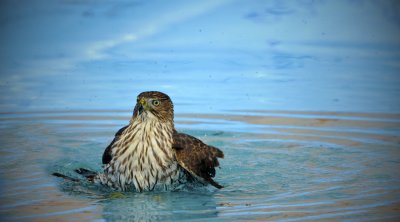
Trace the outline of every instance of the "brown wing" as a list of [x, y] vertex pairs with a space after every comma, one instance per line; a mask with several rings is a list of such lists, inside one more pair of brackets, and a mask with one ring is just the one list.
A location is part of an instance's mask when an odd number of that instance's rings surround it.
[[111, 149], [113, 145], [118, 139], [119, 137], [122, 133], [128, 126], [125, 126], [123, 127], [117, 131], [113, 140], [107, 147], [104, 152], [102, 158], [102, 162], [103, 164], [107, 164], [111, 161], [112, 157], [111, 153]]
[[176, 157], [179, 165], [185, 169], [191, 174], [202, 181], [207, 182], [219, 189], [223, 187], [216, 182], [212, 179], [215, 175], [215, 167], [219, 166], [218, 158], [223, 158], [224, 156], [222, 151], [215, 147], [204, 144], [201, 140], [186, 134], [175, 132], [174, 135], [174, 142], [173, 147], [176, 152]]

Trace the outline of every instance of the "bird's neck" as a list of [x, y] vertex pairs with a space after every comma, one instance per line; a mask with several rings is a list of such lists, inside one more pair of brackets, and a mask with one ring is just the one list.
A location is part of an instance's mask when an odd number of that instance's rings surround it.
[[[172, 140], [174, 129], [174, 125], [173, 121], [161, 121], [152, 115], [150, 114], [151, 115], [134, 117], [130, 120], [129, 129], [131, 130], [126, 130], [124, 131], [128, 133], [137, 132], [135, 133], [144, 134], [140, 136], [159, 138], [158, 137], [162, 136], [164, 139]], [[155, 133], [156, 135], [153, 134]]]
[[174, 118], [172, 113], [172, 115], [165, 118], [160, 119], [152, 114], [151, 112], [143, 112], [140, 116], [138, 112], [134, 112], [134, 113], [130, 120], [129, 124], [131, 125], [135, 125], [145, 123], [158, 123], [164, 125], [171, 125], [172, 129], [174, 129]]
[[125, 184], [133, 183], [138, 190], [149, 190], [154, 188], [155, 184], [160, 183], [171, 184], [179, 174], [177, 170], [178, 168], [175, 158], [175, 153], [172, 149], [174, 128], [173, 123], [167, 122], [162, 122], [152, 118], [146, 118], [142, 119], [134, 119], [123, 133], [120, 138], [115, 144], [113, 151], [114, 158], [107, 169], [116, 169], [120, 186], [124, 189]]

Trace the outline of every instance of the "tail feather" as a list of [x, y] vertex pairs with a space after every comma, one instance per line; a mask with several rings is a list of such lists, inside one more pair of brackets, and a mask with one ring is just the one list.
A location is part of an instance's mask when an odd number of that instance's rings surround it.
[[209, 178], [208, 181], [211, 185], [219, 189], [221, 189], [225, 187], [219, 184], [215, 181], [213, 179]]
[[93, 171], [82, 168], [78, 168], [80, 169], [76, 169], [75, 172], [85, 177], [90, 181], [93, 181], [95, 176], [97, 175], [97, 173]]
[[74, 178], [64, 175], [60, 173], [52, 173], [52, 175], [58, 177], [68, 180], [75, 182], [79, 182], [79, 179]]
[[[95, 176], [97, 175], [97, 173], [93, 171], [82, 168], [79, 168], [75, 170], [75, 172], [85, 177], [89, 181], [93, 181]], [[52, 175], [58, 177], [75, 182], [79, 182], [80, 180], [76, 178], [71, 177], [60, 173], [54, 172], [56, 173], [52, 173]]]

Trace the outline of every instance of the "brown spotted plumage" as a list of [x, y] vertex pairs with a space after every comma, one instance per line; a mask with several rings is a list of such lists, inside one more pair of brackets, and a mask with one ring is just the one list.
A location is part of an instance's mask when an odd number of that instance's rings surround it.
[[214, 186], [218, 188], [222, 188], [222, 186], [215, 182], [212, 178], [216, 176], [215, 167], [219, 166], [218, 158], [223, 158], [224, 156], [222, 151], [215, 147], [204, 144], [201, 140], [186, 134], [175, 132], [174, 135], [174, 142], [173, 147], [176, 153], [176, 158], [180, 166], [184, 168], [194, 176], [204, 182], [207, 182]]
[[204, 184], [208, 183], [218, 188], [223, 188], [212, 179], [215, 175], [215, 168], [219, 166], [218, 158], [224, 158], [223, 152], [215, 147], [204, 144], [203, 142], [189, 135], [177, 132], [174, 127], [174, 121], [173, 104], [168, 95], [160, 92], [151, 91], [139, 94], [133, 115], [128, 125], [122, 128], [115, 134], [115, 138], [105, 150], [102, 159], [104, 172], [97, 174], [90, 173], [81, 169], [77, 171], [92, 181], [105, 185], [118, 190], [150, 191], [155, 189], [172, 190], [177, 188], [189, 181], [193, 180], [198, 181]]

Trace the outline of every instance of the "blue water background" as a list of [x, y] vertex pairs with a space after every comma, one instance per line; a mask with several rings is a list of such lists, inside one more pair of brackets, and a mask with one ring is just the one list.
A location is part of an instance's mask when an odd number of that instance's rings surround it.
[[178, 113], [213, 113], [239, 109], [379, 112], [397, 113], [400, 109], [400, 7], [397, 1], [321, 1], [176, 1], [84, 1], [67, 0], [63, 1], [1, 1], [0, 26], [1, 35], [0, 48], [0, 111], [100, 109], [130, 109], [134, 106], [136, 95], [142, 91], [157, 90], [168, 93], [173, 99]]

